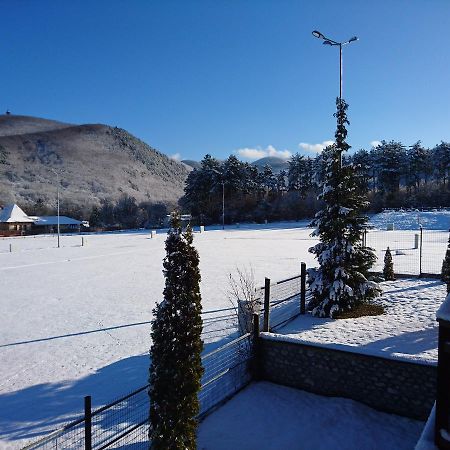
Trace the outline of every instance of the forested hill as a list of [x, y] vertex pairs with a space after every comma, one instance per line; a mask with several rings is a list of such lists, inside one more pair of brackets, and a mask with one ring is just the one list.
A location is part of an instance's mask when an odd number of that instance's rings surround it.
[[56, 208], [56, 179], [55, 171], [59, 174], [61, 182], [61, 206], [62, 210], [84, 218], [89, 216], [94, 205], [100, 207], [104, 202], [113, 205], [121, 199], [133, 203], [147, 202], [153, 204], [161, 203], [175, 205], [183, 193], [184, 183], [190, 169], [185, 165], [171, 159], [120, 128], [99, 124], [75, 125], [27, 116], [4, 115], [0, 117], [0, 204], [17, 203], [29, 213], [36, 213]]

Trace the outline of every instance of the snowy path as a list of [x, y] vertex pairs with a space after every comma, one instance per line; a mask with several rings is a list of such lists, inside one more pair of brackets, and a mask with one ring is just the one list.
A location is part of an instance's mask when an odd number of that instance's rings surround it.
[[376, 411], [364, 405], [348, 399], [324, 397], [286, 387], [265, 382], [253, 383], [223, 406], [205, 419], [200, 425], [198, 436], [198, 450], [227, 450], [231, 449], [248, 450], [278, 450], [282, 449], [297, 450], [380, 450], [413, 450], [425, 423]]

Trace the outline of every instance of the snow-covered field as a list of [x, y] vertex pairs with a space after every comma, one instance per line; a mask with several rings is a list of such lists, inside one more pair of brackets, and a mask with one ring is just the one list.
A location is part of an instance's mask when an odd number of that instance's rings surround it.
[[248, 450], [277, 450], [281, 449], [298, 450], [373, 450], [377, 449], [390, 450], [413, 450], [425, 423], [398, 416], [379, 412], [349, 399], [323, 397], [302, 391], [265, 382], [252, 384], [207, 418], [200, 424], [198, 436], [198, 450], [227, 450], [231, 449]]
[[436, 364], [437, 356], [438, 325], [436, 321], [436, 312], [446, 296], [446, 285], [435, 279], [402, 279], [380, 283], [384, 293], [380, 301], [384, 306], [386, 311], [383, 315], [340, 320], [322, 319], [309, 315], [300, 316], [279, 330], [277, 334], [270, 334], [274, 339], [295, 340], [316, 344], [323, 346], [390, 358], [412, 360], [425, 363]]
[[[150, 323], [153, 307], [161, 298], [164, 282], [162, 271], [165, 234], [159, 234], [152, 240], [148, 231], [95, 234], [87, 236], [83, 248], [80, 236], [62, 236], [60, 249], [56, 248], [56, 237], [52, 236], [0, 239], [0, 330], [0, 449], [14, 442], [14, 448], [78, 416], [82, 408], [83, 395], [92, 395], [94, 407], [104, 404], [146, 383], [150, 342]], [[315, 262], [307, 250], [315, 243], [305, 222], [272, 224], [256, 226], [227, 227], [225, 231], [217, 229], [195, 234], [194, 242], [200, 253], [201, 285], [203, 309], [207, 311], [231, 306], [227, 296], [229, 274], [240, 268], [252, 268], [258, 285], [262, 285], [265, 276], [278, 281], [299, 272], [300, 260], [312, 266]], [[219, 334], [209, 336], [208, 348], [219, 345], [225, 338]], [[434, 306], [424, 300], [423, 306], [429, 318]], [[427, 358], [433, 359], [431, 347], [420, 351]], [[422, 335], [417, 341], [420, 349], [430, 344], [422, 344]], [[444, 244], [436, 258], [443, 259]], [[422, 286], [425, 292], [434, 294], [430, 287]]]
[[[161, 298], [163, 288], [162, 261], [164, 254], [164, 234], [150, 240], [148, 232], [91, 235], [86, 238], [87, 245], [82, 248], [80, 236], [62, 236], [62, 248], [56, 249], [56, 237], [26, 238], [0, 241], [0, 304], [2, 313], [0, 317], [0, 438], [4, 441], [30, 439], [75, 417], [82, 409], [83, 396], [91, 394], [95, 406], [106, 403], [146, 383], [149, 362], [147, 356], [150, 345], [150, 323], [153, 307]], [[299, 271], [300, 259], [313, 262], [306, 249], [313, 243], [307, 229], [284, 229], [267, 226], [260, 230], [235, 229], [196, 233], [194, 242], [199, 251], [201, 260], [203, 307], [205, 311], [230, 306], [227, 296], [228, 276], [238, 267], [252, 267], [258, 284], [263, 284], [265, 275], [276, 281]], [[14, 247], [12, 253], [7, 253], [11, 241]]]

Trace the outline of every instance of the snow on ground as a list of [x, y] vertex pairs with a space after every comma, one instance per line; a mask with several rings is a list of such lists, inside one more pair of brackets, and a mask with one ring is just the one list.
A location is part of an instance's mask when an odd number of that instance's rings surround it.
[[253, 383], [208, 417], [200, 425], [198, 435], [198, 450], [227, 450], [231, 449], [250, 450], [277, 450], [282, 449], [297, 450], [373, 450], [377, 449], [390, 450], [413, 449], [425, 423], [398, 416], [379, 412], [352, 400], [340, 398], [324, 397], [294, 389], [265, 382]]
[[385, 314], [377, 316], [363, 317], [352, 319], [331, 320], [314, 317], [308, 314], [297, 318], [279, 330], [277, 334], [271, 334], [270, 338], [289, 340], [298, 340], [323, 346], [390, 358], [412, 360], [425, 363], [437, 364], [437, 352], [438, 326], [436, 320], [436, 312], [446, 296], [445, 284], [435, 279], [403, 279], [381, 283], [383, 294], [380, 301], [385, 306]]
[[[151, 240], [148, 232], [89, 235], [86, 239], [87, 245], [81, 248], [81, 236], [61, 236], [62, 249], [56, 248], [56, 237], [45, 236], [0, 240], [0, 330], [0, 444], [13, 440], [18, 445], [77, 417], [82, 409], [84, 395], [92, 395], [94, 407], [104, 404], [146, 383], [149, 363], [150, 323], [153, 307], [161, 298], [164, 282], [162, 271], [165, 234]], [[285, 229], [268, 225], [260, 229], [228, 229], [195, 234], [194, 242], [200, 252], [201, 286], [204, 311], [231, 306], [227, 297], [228, 274], [237, 268], [252, 267], [258, 284], [263, 285], [265, 276], [278, 280], [299, 272], [301, 258], [311, 265], [313, 261], [307, 250], [313, 243], [308, 229]], [[14, 248], [9, 254], [9, 245], [12, 241]]]
[[[85, 236], [85, 246], [81, 247], [81, 237], [77, 235], [62, 235], [60, 249], [56, 248], [56, 236], [44, 236], [0, 239], [0, 362], [0, 448], [13, 440], [15, 448], [78, 416], [82, 408], [83, 396], [92, 394], [94, 407], [102, 405], [146, 383], [149, 361], [147, 356], [150, 345], [150, 323], [154, 306], [161, 298], [164, 282], [162, 271], [165, 234], [159, 234], [152, 240], [148, 231], [93, 234]], [[264, 277], [279, 280], [299, 273], [300, 260], [311, 266], [316, 264], [307, 249], [318, 242], [310, 236], [312, 230], [305, 227], [307, 222], [299, 223], [291, 222], [265, 225], [246, 225], [227, 227], [224, 232], [218, 228], [195, 234], [194, 242], [200, 253], [201, 286], [203, 309], [207, 311], [231, 306], [227, 296], [229, 274], [239, 269], [252, 267], [257, 285], [263, 285]], [[406, 339], [417, 337], [408, 352], [413, 354], [415, 345], [420, 348], [419, 356], [424, 360], [433, 359], [432, 341], [436, 337], [430, 316], [438, 307], [424, 298], [420, 305], [429, 321], [415, 326], [404, 321], [400, 329]], [[303, 317], [303, 329], [310, 337], [316, 334], [325, 338], [333, 336], [330, 342], [336, 341], [333, 331], [326, 331], [330, 324], [320, 328], [311, 317]], [[371, 332], [372, 322], [380, 319], [368, 318], [367, 329], [375, 339], [388, 339], [381, 350], [385, 353], [397, 353], [388, 338], [395, 335], [397, 324], [392, 324], [388, 336]], [[436, 281], [424, 280], [421, 289], [414, 288], [412, 280], [409, 290], [425, 297], [436, 296], [432, 286]], [[226, 337], [215, 333], [208, 335], [207, 349], [220, 345]], [[373, 344], [350, 340], [350, 345], [381, 346], [381, 342]], [[441, 260], [446, 244], [441, 244], [434, 259]], [[348, 345], [342, 335], [342, 345]]]
[[450, 210], [417, 211], [391, 211], [387, 210], [383, 212], [370, 217], [370, 225], [382, 230], [386, 230], [388, 224], [394, 224], [394, 228], [400, 230], [418, 230], [420, 225], [425, 229], [432, 230], [443, 230], [448, 231], [450, 227]]

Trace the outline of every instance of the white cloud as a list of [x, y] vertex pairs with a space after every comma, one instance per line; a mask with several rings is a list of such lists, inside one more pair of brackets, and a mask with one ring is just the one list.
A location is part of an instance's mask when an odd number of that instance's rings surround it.
[[381, 142], [377, 140], [373, 140], [375, 141], [371, 141], [370, 144], [372, 147], [376, 147], [382, 144], [381, 143]]
[[176, 161], [180, 161], [181, 159], [181, 155], [180, 153], [176, 153], [174, 154], [169, 156], [169, 158], [174, 160]]
[[327, 140], [320, 143], [314, 144], [306, 143], [302, 142], [298, 144], [299, 148], [307, 152], [318, 153], [319, 153], [324, 150], [324, 148], [335, 143], [333, 142], [335, 141]]
[[289, 159], [293, 154], [288, 150], [278, 150], [271, 145], [269, 145], [264, 149], [260, 147], [250, 148], [242, 148], [235, 151], [241, 158], [252, 161], [255, 160], [270, 156], [277, 157], [284, 159]]

